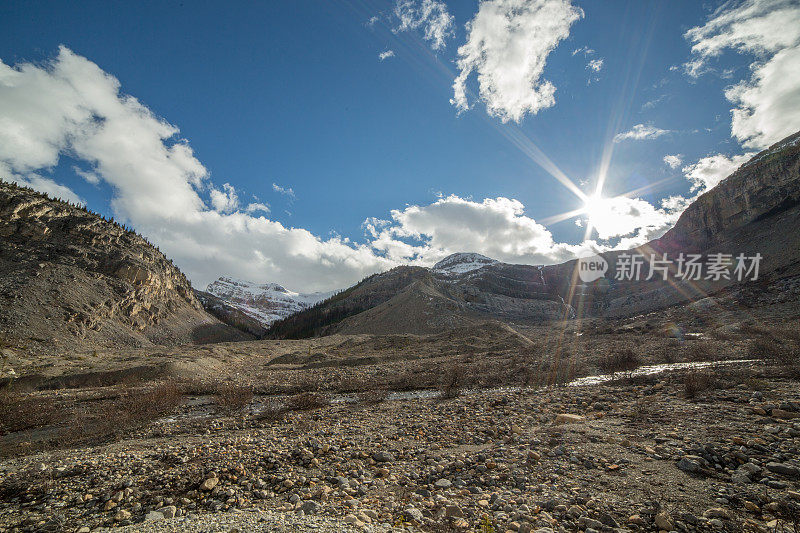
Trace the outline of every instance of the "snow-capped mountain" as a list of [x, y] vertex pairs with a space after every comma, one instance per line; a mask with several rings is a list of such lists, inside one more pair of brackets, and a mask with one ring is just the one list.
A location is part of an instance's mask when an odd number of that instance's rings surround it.
[[207, 286], [206, 292], [218, 298], [230, 306], [257, 320], [264, 325], [268, 325], [277, 320], [282, 319], [304, 309], [308, 308], [334, 294], [330, 292], [299, 293], [291, 291], [277, 284], [271, 283], [260, 284], [228, 277], [221, 277]]
[[477, 253], [454, 253], [441, 260], [432, 267], [433, 271], [439, 274], [455, 276], [476, 270], [488, 265], [498, 263], [498, 261]]

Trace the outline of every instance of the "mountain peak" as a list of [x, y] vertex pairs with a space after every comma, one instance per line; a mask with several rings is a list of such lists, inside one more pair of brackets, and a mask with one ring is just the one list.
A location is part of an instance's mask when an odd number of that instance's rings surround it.
[[441, 260], [431, 268], [434, 272], [453, 275], [466, 273], [498, 262], [498, 261], [477, 253], [458, 252], [450, 255]]
[[275, 321], [307, 308], [331, 296], [332, 292], [299, 293], [287, 289], [277, 283], [258, 283], [226, 276], [222, 276], [207, 286], [206, 292], [264, 325], [268, 325]]

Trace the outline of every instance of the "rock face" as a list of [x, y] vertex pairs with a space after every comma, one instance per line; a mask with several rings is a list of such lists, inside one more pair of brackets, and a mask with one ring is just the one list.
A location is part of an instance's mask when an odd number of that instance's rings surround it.
[[800, 204], [800, 131], [758, 154], [711, 190], [702, 195], [684, 211], [674, 228], [667, 232], [659, 241], [664, 245], [689, 251], [707, 249], [723, 242], [732, 232], [792, 208]]
[[0, 181], [0, 333], [29, 350], [74, 349], [104, 346], [139, 346], [151, 344], [170, 345], [180, 343], [243, 339], [244, 335], [221, 323], [206, 313], [194, 295], [189, 281], [163, 254], [138, 235], [81, 208], [49, 199], [45, 195]]
[[259, 284], [227, 277], [222, 277], [209, 284], [205, 292], [225, 304], [239, 311], [264, 326], [312, 306], [332, 296], [332, 292], [296, 293], [274, 283]]

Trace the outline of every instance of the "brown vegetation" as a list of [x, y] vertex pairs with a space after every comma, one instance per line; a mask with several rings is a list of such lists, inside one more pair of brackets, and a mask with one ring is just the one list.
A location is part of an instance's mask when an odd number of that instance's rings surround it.
[[15, 393], [9, 390], [0, 391], [0, 435], [42, 427], [56, 422], [64, 417], [63, 407], [57, 405], [50, 399], [35, 395]]
[[214, 400], [217, 406], [225, 411], [232, 412], [239, 411], [245, 408], [252, 401], [253, 395], [253, 391], [250, 387], [227, 383], [216, 385], [214, 393]]
[[324, 394], [312, 392], [305, 392], [287, 398], [286, 403], [286, 409], [293, 411], [300, 411], [318, 409], [326, 406], [330, 404], [329, 398]]
[[708, 371], [704, 371], [697, 370], [685, 373], [684, 380], [683, 379], [685, 396], [688, 398], [694, 398], [699, 394], [714, 388], [716, 386], [717, 382], [714, 374]]
[[601, 357], [598, 362], [598, 366], [601, 371], [605, 373], [625, 372], [634, 370], [640, 366], [642, 362], [639, 355], [629, 348], [625, 348], [615, 350]]

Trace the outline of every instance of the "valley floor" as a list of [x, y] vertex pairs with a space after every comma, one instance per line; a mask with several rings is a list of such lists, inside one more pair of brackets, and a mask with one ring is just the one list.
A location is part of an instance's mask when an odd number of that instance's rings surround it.
[[784, 369], [758, 362], [721, 365], [710, 371], [683, 370], [586, 386], [555, 386], [517, 390], [446, 391], [451, 398], [413, 398], [388, 400], [379, 395], [362, 395], [358, 401], [296, 405], [293, 411], [274, 410], [270, 401], [259, 397], [236, 415], [204, 413], [202, 397], [184, 403], [178, 412], [142, 427], [116, 443], [11, 456], [0, 462], [0, 530], [43, 531], [88, 531], [101, 526], [129, 526], [121, 531], [383, 531], [407, 529], [429, 531], [791, 531], [797, 524], [800, 501], [800, 386]]

